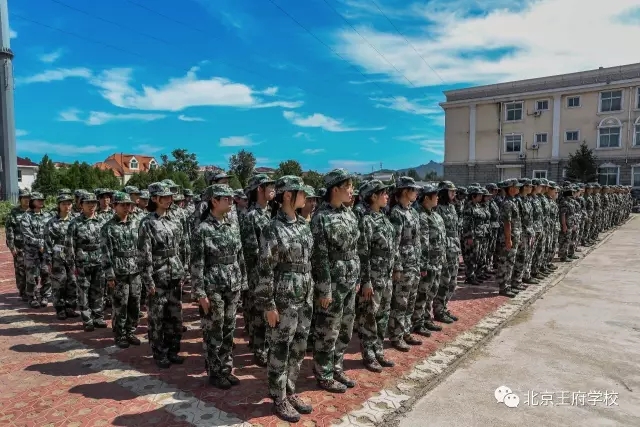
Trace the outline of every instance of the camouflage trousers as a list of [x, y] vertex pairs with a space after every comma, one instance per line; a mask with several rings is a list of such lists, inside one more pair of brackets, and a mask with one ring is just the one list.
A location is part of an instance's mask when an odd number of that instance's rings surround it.
[[248, 311], [249, 317], [249, 323], [251, 347], [255, 355], [259, 358], [267, 356], [269, 349], [267, 337], [268, 333], [268, 327], [263, 310], [255, 302], [255, 295], [254, 291], [255, 287], [249, 290], [249, 300], [250, 306]]
[[521, 237], [518, 245], [514, 268], [511, 283], [511, 285], [521, 284], [525, 275], [528, 261], [532, 255], [531, 251], [533, 240], [533, 236], [523, 233]]
[[545, 230], [536, 236], [536, 241], [534, 251], [532, 258], [532, 262], [531, 266], [530, 273], [536, 275], [540, 273], [540, 271], [546, 264], [545, 256], [547, 252], [548, 236], [547, 236], [549, 232]]
[[220, 376], [225, 376], [231, 373], [233, 366], [233, 343], [236, 326], [236, 315], [240, 300], [241, 295], [240, 291], [215, 291], [208, 288], [207, 293], [210, 304], [210, 310], [206, 315], [200, 307], [201, 326], [203, 335], [203, 346], [205, 350], [205, 358], [207, 362], [208, 375], [213, 377]]
[[148, 337], [153, 354], [156, 359], [161, 358], [169, 354], [178, 354], [180, 351], [183, 324], [182, 309], [182, 290], [180, 278], [162, 283], [156, 283], [155, 294], [149, 295], [148, 312]]
[[488, 235], [483, 237], [481, 241], [480, 248], [480, 253], [478, 269], [478, 274], [482, 274], [488, 270], [489, 266], [490, 259], [488, 251], [490, 247], [490, 243], [491, 235]]
[[546, 265], [552, 264], [554, 258], [558, 250], [558, 242], [559, 230], [553, 228], [549, 233], [547, 244], [546, 261]]
[[446, 257], [446, 261], [441, 270], [440, 280], [437, 293], [433, 303], [433, 309], [434, 313], [439, 313], [447, 310], [447, 305], [453, 296], [457, 287], [457, 279], [459, 267], [459, 251], [447, 251]]
[[94, 319], [103, 319], [104, 299], [104, 285], [105, 287], [104, 273], [101, 266], [86, 266], [78, 268], [76, 281], [77, 285], [78, 303], [84, 326], [92, 324]]
[[15, 278], [17, 289], [20, 295], [26, 295], [26, 272], [24, 252], [23, 249], [16, 248], [16, 254], [13, 258]]
[[503, 237], [501, 238], [497, 245], [499, 250], [498, 257], [498, 269], [496, 279], [500, 290], [510, 289], [513, 280], [513, 276], [521, 238], [519, 235], [513, 235], [511, 241], [513, 246], [508, 251]]
[[542, 234], [539, 232], [534, 234], [531, 241], [531, 245], [529, 249], [529, 255], [526, 260], [525, 265], [525, 271], [523, 277], [525, 279], [531, 279], [531, 274], [533, 270], [533, 263], [536, 252], [540, 250], [541, 244], [541, 240]]
[[387, 332], [391, 307], [391, 302], [393, 294], [393, 284], [390, 275], [382, 272], [378, 273], [372, 271], [372, 275], [378, 276], [372, 279], [372, 284], [373, 294], [370, 300], [365, 300], [360, 294], [358, 297], [359, 313], [358, 324], [358, 333], [361, 343], [362, 356], [364, 360], [373, 360], [375, 356], [383, 354], [383, 344], [385, 336]]
[[398, 341], [405, 335], [410, 333], [412, 329], [411, 318], [414, 311], [417, 295], [420, 276], [417, 266], [404, 266], [404, 271], [402, 271], [400, 280], [393, 280], [393, 288], [388, 329], [389, 337], [391, 341]]
[[479, 272], [480, 266], [482, 264], [481, 260], [482, 254], [482, 239], [478, 237], [475, 238], [465, 239], [463, 243], [463, 249], [462, 254], [465, 267], [465, 275], [468, 280], [474, 280]]
[[345, 280], [332, 284], [332, 301], [326, 309], [316, 304], [315, 308], [314, 351], [313, 357], [316, 376], [320, 379], [328, 380], [333, 378], [333, 372], [343, 372], [344, 354], [351, 340], [355, 316], [356, 286], [355, 280], [359, 277], [359, 273], [351, 280]]
[[441, 267], [434, 269], [428, 269], [426, 277], [421, 277], [420, 279], [414, 312], [412, 318], [412, 324], [415, 331], [423, 327], [425, 322], [432, 319], [431, 310], [432, 312], [432, 306], [435, 296], [437, 295], [440, 284]]
[[112, 326], [114, 335], [116, 339], [126, 337], [134, 334], [138, 326], [140, 309], [140, 296], [142, 287], [140, 273], [115, 277], [115, 286], [112, 292]]
[[288, 395], [295, 394], [295, 386], [306, 351], [307, 341], [310, 329], [311, 319], [313, 315], [313, 285], [309, 274], [308, 279], [303, 281], [306, 289], [301, 298], [289, 298], [289, 295], [276, 296], [276, 307], [279, 314], [279, 321], [274, 328], [269, 327], [267, 332], [269, 344], [267, 373], [268, 381], [269, 396], [275, 400], [284, 399]]
[[78, 303], [77, 294], [77, 288], [76, 284], [73, 280], [73, 274], [67, 264], [60, 260], [54, 259], [51, 266], [51, 273], [50, 277], [52, 285], [53, 305], [58, 312], [68, 309], [76, 309]]
[[565, 232], [560, 231], [558, 241], [558, 257], [561, 259], [565, 259], [572, 254], [571, 248], [573, 245], [574, 240], [573, 239], [574, 231], [570, 228]]
[[25, 293], [30, 299], [43, 298], [51, 299], [51, 288], [50, 275], [48, 270], [48, 266], [44, 263], [42, 253], [30, 251], [25, 251], [24, 255], [24, 259], [26, 282]]
[[580, 234], [580, 244], [584, 246], [588, 242], [589, 238], [590, 222], [589, 216], [585, 215]]
[[488, 240], [488, 247], [486, 252], [487, 254], [487, 266], [495, 267], [495, 261], [496, 245], [498, 238], [498, 228], [492, 228]]

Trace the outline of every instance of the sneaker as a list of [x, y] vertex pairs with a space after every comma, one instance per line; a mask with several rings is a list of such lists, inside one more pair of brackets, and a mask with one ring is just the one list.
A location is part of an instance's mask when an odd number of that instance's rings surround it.
[[504, 296], [511, 298], [515, 298], [517, 295], [514, 293], [508, 288], [504, 289], [502, 289], [499, 291], [499, 295]]
[[363, 359], [363, 363], [366, 369], [370, 371], [375, 373], [379, 373], [382, 372], [383, 368], [379, 362], [375, 358], [373, 359]]
[[120, 348], [123, 349], [129, 348], [130, 344], [126, 338], [126, 337], [115, 338], [115, 345]]
[[318, 379], [317, 382], [319, 387], [324, 390], [333, 393], [345, 393], [347, 389], [345, 385], [339, 382], [334, 379]]
[[453, 314], [448, 310], [446, 310], [445, 313], [448, 317], [454, 321], [454, 322], [459, 320], [459, 318]]
[[284, 399], [280, 400], [274, 400], [274, 411], [277, 416], [284, 421], [291, 423], [297, 423], [301, 418], [300, 414], [293, 406], [288, 399]]
[[171, 363], [167, 357], [165, 356], [161, 357], [160, 357], [155, 360], [156, 364], [157, 365], [159, 369], [169, 369], [171, 365]]
[[141, 345], [141, 342], [139, 338], [138, 338], [134, 335], [128, 335], [126, 338], [126, 339], [129, 344], [138, 346]]
[[56, 315], [57, 319], [62, 320], [66, 320], [67, 318], [67, 313], [63, 310], [61, 310], [56, 313]]
[[173, 364], [183, 364], [186, 359], [186, 357], [178, 355], [179, 354], [168, 354], [167, 359]]
[[394, 341], [391, 342], [391, 346], [397, 350], [403, 352], [409, 352], [410, 350], [410, 346], [401, 338], [400, 340]]
[[417, 346], [422, 344], [422, 341], [416, 338], [412, 335], [410, 334], [406, 334], [404, 337], [404, 341], [408, 344], [412, 346]]
[[431, 331], [430, 333], [429, 329], [424, 326], [421, 327], [413, 330], [415, 333], [419, 335], [427, 338], [431, 336]]
[[94, 319], [93, 323], [96, 328], [107, 328], [107, 324], [106, 321], [102, 318], [96, 318], [98, 319]]
[[383, 367], [390, 368], [395, 366], [395, 364], [394, 362], [390, 360], [385, 358], [383, 354], [378, 354], [380, 355], [376, 355], [376, 359], [381, 366]]
[[84, 325], [84, 331], [87, 332], [91, 332], [95, 330], [95, 325], [94, 327], [93, 323], [88, 323]]
[[226, 377], [227, 381], [228, 380], [232, 386], [236, 386], [240, 384], [240, 379], [234, 375], [232, 374], [228, 374]]
[[442, 326], [438, 325], [437, 325], [431, 320], [427, 320], [426, 322], [425, 320], [424, 327], [427, 329], [431, 331], [442, 331]]
[[35, 299], [32, 299], [29, 303], [30, 307], [34, 309], [39, 309], [41, 306], [39, 301]]
[[351, 388], [355, 387], [356, 383], [355, 381], [351, 379], [343, 372], [334, 372], [334, 379], [340, 383], [345, 385], [347, 388]]
[[444, 312], [439, 312], [435, 314], [434, 315], [434, 319], [439, 322], [447, 324], [451, 324], [455, 321], [451, 318], [443, 311]]
[[312, 405], [306, 403], [301, 399], [299, 395], [295, 394], [287, 396], [287, 399], [295, 409], [297, 411], [301, 414], [312, 414]]
[[80, 316], [80, 315], [78, 312], [71, 308], [66, 308], [65, 311], [68, 318], [76, 318]]

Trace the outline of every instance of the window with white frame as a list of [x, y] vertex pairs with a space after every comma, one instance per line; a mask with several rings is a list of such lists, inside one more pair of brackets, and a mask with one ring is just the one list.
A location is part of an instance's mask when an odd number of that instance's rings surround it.
[[621, 135], [622, 123], [616, 118], [612, 117], [603, 119], [598, 126], [597, 148], [621, 148]]
[[640, 187], [640, 165], [637, 165], [632, 167], [632, 186], [635, 187]]
[[537, 144], [543, 144], [548, 142], [548, 133], [536, 133], [534, 136], [534, 142]]
[[152, 170], [152, 169], [156, 169], [158, 165], [157, 165], [156, 161], [152, 159], [149, 163], [149, 169]]
[[517, 153], [521, 152], [522, 144], [522, 134], [513, 134], [511, 135], [506, 135], [504, 139], [505, 145], [505, 153]]
[[567, 108], [577, 108], [581, 106], [581, 100], [580, 96], [572, 96], [567, 98]]
[[523, 102], [513, 102], [505, 104], [505, 121], [515, 121], [522, 120], [523, 114]]
[[544, 111], [549, 110], [549, 101], [547, 100], [537, 100], [535, 106], [535, 110], [538, 111]]
[[638, 117], [635, 122], [634, 127], [633, 146], [638, 147], [640, 147], [640, 117]]
[[132, 169], [138, 169], [138, 163], [136, 159], [132, 159], [131, 161], [130, 159], [129, 168]]
[[568, 169], [567, 168], [563, 168], [562, 171], [562, 178], [565, 179], [566, 179], [568, 173]]
[[18, 182], [22, 182], [22, 171], [18, 169], [17, 174], [18, 172]]
[[542, 179], [542, 178], [546, 179], [547, 177], [547, 171], [545, 170], [535, 170], [534, 169], [532, 178], [535, 179]]
[[602, 185], [618, 185], [619, 171], [619, 166], [608, 164], [602, 166], [598, 168], [598, 182]]
[[616, 90], [614, 91], [606, 91], [600, 93], [600, 112], [607, 112], [622, 111], [622, 90]]
[[580, 135], [578, 130], [570, 130], [565, 132], [565, 141], [568, 142], [576, 142], [580, 139], [579, 138]]

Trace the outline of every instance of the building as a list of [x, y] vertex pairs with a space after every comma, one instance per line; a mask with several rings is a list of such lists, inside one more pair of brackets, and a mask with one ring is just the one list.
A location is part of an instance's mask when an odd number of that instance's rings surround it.
[[117, 178], [119, 178], [123, 186], [125, 185], [134, 173], [146, 172], [158, 167], [158, 162], [151, 156], [116, 153], [109, 156], [105, 161], [96, 163], [94, 166], [102, 170], [111, 170]]
[[254, 171], [255, 174], [265, 174], [269, 176], [269, 177], [273, 177], [274, 175], [277, 171], [277, 169], [268, 167], [256, 167]]
[[487, 183], [515, 177], [543, 177], [560, 182], [565, 175], [568, 157], [584, 142], [593, 149], [599, 161], [599, 179], [601, 183], [640, 186], [640, 64], [628, 65], [555, 76], [455, 90], [445, 91], [446, 101], [440, 104], [445, 112], [445, 147], [444, 174], [446, 178], [460, 184], [475, 182]]
[[18, 183], [19, 189], [24, 189], [31, 190], [37, 176], [38, 170], [38, 164], [31, 161], [31, 160], [19, 157], [17, 157], [17, 161]]

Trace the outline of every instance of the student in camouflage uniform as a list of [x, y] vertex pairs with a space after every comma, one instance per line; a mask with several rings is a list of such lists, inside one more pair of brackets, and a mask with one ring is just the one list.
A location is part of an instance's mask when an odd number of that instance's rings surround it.
[[521, 216], [521, 212], [517, 198], [521, 185], [517, 179], [508, 179], [503, 182], [503, 186], [506, 196], [501, 206], [500, 216], [501, 226], [499, 233], [499, 239], [497, 245], [499, 251], [497, 263], [498, 263], [497, 281], [499, 285], [499, 294], [513, 299], [519, 291], [512, 289], [513, 277], [515, 264], [522, 232]]
[[367, 210], [367, 206], [365, 198], [362, 194], [362, 190], [367, 188], [368, 181], [364, 181], [358, 189], [359, 195], [357, 200], [354, 205], [352, 210], [360, 220]]
[[358, 244], [358, 252], [360, 260], [360, 278], [361, 288], [357, 303], [359, 304], [358, 332], [361, 343], [362, 360], [365, 368], [373, 372], [381, 372], [384, 367], [394, 367], [394, 363], [384, 357], [383, 343], [387, 330], [389, 320], [393, 290], [392, 275], [395, 263], [399, 262], [397, 242], [395, 236], [395, 229], [392, 223], [381, 210], [388, 204], [389, 198], [387, 191], [388, 186], [379, 180], [371, 180], [361, 187], [360, 193], [361, 201], [361, 206], [366, 206], [359, 220], [360, 237]]
[[233, 340], [236, 324], [236, 315], [242, 291], [247, 289], [247, 279], [245, 263], [238, 229], [229, 222], [227, 215], [233, 203], [233, 191], [229, 186], [222, 184], [215, 184], [207, 189], [207, 197], [210, 209], [203, 213], [203, 218], [194, 233], [193, 239], [193, 254], [191, 271], [195, 296], [199, 302], [207, 371], [210, 384], [221, 389], [227, 389], [239, 383], [239, 379], [232, 374], [233, 364]]
[[185, 205], [184, 207], [187, 212], [187, 215], [190, 216], [195, 210], [194, 198], [194, 194], [192, 190], [190, 189], [183, 189], [183, 194], [185, 198]]
[[82, 204], [81, 200], [83, 194], [87, 193], [87, 191], [83, 189], [76, 189], [73, 194], [74, 194], [74, 204], [72, 212], [73, 212], [74, 216], [79, 216], [82, 212]]
[[[51, 296], [51, 285], [49, 272], [44, 257], [45, 248], [44, 237], [44, 229], [46, 224], [49, 219], [49, 215], [43, 212], [44, 204], [44, 196], [40, 193], [36, 192], [32, 192], [30, 198], [29, 212], [22, 216], [20, 224], [21, 232], [24, 239], [24, 253], [26, 277], [26, 288], [25, 292], [29, 300], [29, 305], [33, 308], [46, 307]], [[39, 283], [41, 288], [37, 289]]]
[[81, 214], [73, 219], [69, 225], [65, 245], [65, 254], [70, 270], [74, 273], [72, 277], [77, 286], [79, 308], [84, 326], [84, 330], [88, 332], [93, 331], [95, 327], [102, 328], [108, 327], [103, 317], [104, 299], [104, 273], [101, 266], [100, 233], [103, 223], [96, 213], [98, 200], [93, 193], [86, 192], [82, 194], [81, 200], [83, 209]]
[[45, 251], [44, 258], [50, 272], [50, 277], [52, 285], [53, 303], [58, 319], [63, 320], [78, 317], [80, 313], [76, 313], [77, 303], [77, 291], [76, 284], [73, 279], [74, 273], [70, 268], [65, 255], [65, 243], [68, 229], [72, 219], [73, 197], [69, 194], [63, 194], [57, 197], [57, 210], [54, 217], [47, 222], [44, 231]]
[[357, 251], [359, 234], [357, 217], [344, 204], [351, 200], [353, 189], [352, 175], [343, 169], [335, 169], [323, 176], [327, 190], [324, 201], [313, 217], [311, 224], [314, 241], [312, 269], [317, 299], [315, 310], [314, 364], [316, 378], [320, 387], [328, 392], [344, 393], [347, 387], [352, 388], [356, 383], [345, 374], [343, 365], [344, 355], [352, 336], [355, 314], [355, 301], [360, 279], [360, 263]]
[[111, 203], [113, 195], [113, 191], [109, 189], [105, 188], [99, 188], [95, 190], [95, 194], [98, 199], [99, 203], [96, 213], [96, 215], [100, 221], [104, 224], [112, 218], [114, 214], [114, 212], [111, 206]]
[[30, 196], [30, 192], [20, 188], [19, 193], [18, 206], [13, 207], [6, 218], [5, 224], [6, 244], [13, 257], [14, 268], [16, 284], [21, 299], [25, 302], [29, 301], [26, 292], [26, 273], [24, 255], [24, 237], [21, 230], [20, 225], [23, 216], [27, 214], [29, 208]]
[[538, 210], [539, 217], [537, 219], [540, 229], [536, 236], [536, 245], [532, 261], [530, 273], [531, 278], [538, 280], [548, 275], [552, 271], [546, 268], [546, 261], [544, 261], [544, 255], [547, 251], [548, 237], [549, 230], [552, 226], [550, 223], [550, 216], [548, 200], [546, 196], [548, 181], [544, 179], [535, 179], [531, 181], [534, 186], [534, 193], [535, 201], [534, 208]]
[[461, 222], [456, 212], [455, 203], [456, 186], [450, 181], [441, 181], [438, 186], [438, 203], [436, 211], [444, 221], [447, 237], [446, 261], [441, 270], [440, 285], [439, 283], [438, 292], [433, 303], [434, 319], [440, 322], [450, 324], [459, 319], [447, 309], [447, 305], [454, 293], [457, 287], [457, 278], [459, 267], [459, 259], [461, 251], [460, 246], [460, 232]]
[[298, 209], [298, 214], [302, 216], [306, 221], [310, 223], [313, 214], [317, 206], [319, 197], [316, 193], [312, 187], [308, 186], [305, 192], [306, 194], [306, 202], [304, 207]]
[[304, 402], [295, 392], [295, 385], [305, 353], [313, 309], [314, 284], [311, 275], [311, 255], [313, 247], [313, 237], [308, 223], [296, 211], [305, 205], [308, 188], [299, 176], [283, 176], [276, 181], [276, 204], [273, 220], [260, 232], [259, 282], [254, 290], [255, 303], [264, 310], [266, 320], [269, 326], [268, 381], [269, 396], [274, 400], [274, 410], [279, 417], [288, 422], [298, 422], [301, 414], [308, 414], [312, 412], [312, 407]]
[[532, 188], [527, 198], [531, 207], [531, 224], [534, 232], [528, 257], [525, 263], [525, 269], [523, 277], [523, 282], [529, 284], [538, 284], [542, 277], [534, 266], [534, 261], [536, 254], [541, 248], [541, 244], [543, 228], [543, 224], [542, 222], [544, 213], [542, 209], [542, 205], [538, 196], [542, 189], [541, 184], [539, 179], [532, 179], [531, 184]]
[[559, 204], [560, 223], [561, 228], [558, 240], [559, 242], [558, 256], [562, 262], [567, 262], [579, 258], [573, 253], [574, 247], [574, 235], [577, 229], [577, 219], [576, 206], [573, 200], [576, 189], [570, 184], [563, 187], [562, 192], [562, 198]]
[[549, 206], [550, 223], [547, 244], [547, 251], [545, 257], [546, 266], [550, 271], [557, 270], [558, 267], [553, 264], [553, 260], [557, 251], [558, 245], [558, 237], [560, 229], [559, 211], [557, 202], [558, 188], [555, 182], [549, 180], [548, 184], [546, 198], [547, 196], [547, 202]]
[[251, 178], [247, 188], [250, 206], [240, 223], [240, 231], [245, 262], [247, 266], [248, 290], [244, 293], [243, 304], [243, 314], [249, 336], [249, 344], [254, 354], [254, 362], [259, 366], [266, 367], [268, 350], [266, 336], [267, 330], [263, 311], [255, 303], [255, 290], [259, 280], [259, 267], [258, 262], [259, 256], [260, 238], [265, 227], [269, 225], [272, 216], [269, 204], [275, 197], [274, 181], [267, 174], [257, 174]]
[[141, 218], [145, 213], [138, 205], [141, 192], [137, 187], [133, 186], [125, 186], [123, 190], [125, 194], [128, 194], [132, 202], [132, 203], [126, 205], [130, 207], [130, 211], [128, 215], [128, 219], [134, 221], [139, 222]]
[[140, 212], [141, 217], [144, 217], [147, 213], [147, 207], [150, 197], [148, 190], [144, 189], [142, 189], [137, 201], [137, 208], [138, 208], [143, 212]]
[[480, 204], [484, 195], [483, 187], [467, 187], [468, 199], [467, 203], [462, 212], [462, 238], [463, 248], [462, 255], [464, 260], [465, 266], [466, 283], [476, 285], [482, 283], [478, 277], [481, 272], [480, 270], [483, 242], [489, 231], [485, 224], [488, 219], [485, 210]]
[[241, 221], [244, 214], [246, 214], [249, 204], [247, 195], [243, 189], [238, 189], [234, 191], [234, 205], [236, 209], [238, 216], [238, 220]]
[[520, 186], [519, 195], [515, 197], [515, 201], [518, 205], [520, 212], [521, 229], [522, 231], [519, 242], [511, 283], [511, 290], [523, 290], [528, 287], [522, 283], [526, 270], [527, 261], [532, 256], [531, 249], [535, 235], [535, 231], [533, 225], [533, 207], [529, 196], [532, 189], [531, 180], [527, 178], [518, 179]]
[[113, 200], [115, 215], [102, 227], [101, 234], [102, 265], [107, 286], [112, 289], [112, 302], [113, 306], [112, 319], [112, 326], [116, 345], [121, 348], [127, 348], [131, 345], [140, 345], [140, 341], [135, 335], [138, 324], [140, 309], [140, 295], [141, 287], [140, 266], [137, 249], [138, 243], [138, 222], [129, 218], [131, 207], [133, 203], [128, 194], [121, 192], [116, 192], [113, 196]]

